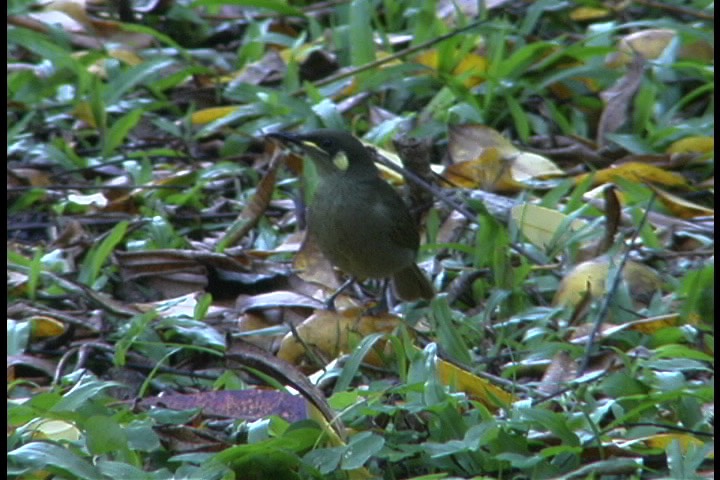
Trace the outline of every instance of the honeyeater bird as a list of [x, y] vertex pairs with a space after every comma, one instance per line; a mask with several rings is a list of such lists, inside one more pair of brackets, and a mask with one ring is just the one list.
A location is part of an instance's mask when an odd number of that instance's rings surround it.
[[369, 278], [390, 279], [395, 295], [403, 300], [430, 299], [434, 296], [434, 289], [415, 262], [420, 241], [418, 229], [405, 204], [394, 188], [382, 179], [371, 154], [359, 140], [348, 132], [322, 129], [303, 134], [275, 133], [268, 135], [287, 144], [298, 146], [316, 166], [318, 183], [308, 208], [307, 227], [316, 240], [321, 251], [332, 264], [351, 277], [328, 301], [328, 307], [334, 308], [334, 298], [354, 280]]

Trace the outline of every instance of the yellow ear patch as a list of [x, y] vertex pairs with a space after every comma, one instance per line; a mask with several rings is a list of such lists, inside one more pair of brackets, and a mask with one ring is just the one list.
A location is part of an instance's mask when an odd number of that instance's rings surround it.
[[333, 159], [333, 163], [339, 170], [344, 171], [348, 169], [349, 165], [349, 160], [344, 152], [340, 151], [335, 156]]

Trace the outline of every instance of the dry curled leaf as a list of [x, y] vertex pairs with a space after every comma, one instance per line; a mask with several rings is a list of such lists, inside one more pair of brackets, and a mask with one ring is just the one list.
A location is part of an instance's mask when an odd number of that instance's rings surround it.
[[609, 67], [616, 68], [631, 63], [632, 59], [634, 55], [640, 55], [646, 59], [654, 59], [659, 57], [668, 46], [676, 35], [676, 31], [669, 29], [647, 29], [629, 34], [621, 38], [618, 45], [618, 51], [608, 56], [606, 63]]
[[445, 169], [443, 176], [453, 185], [469, 188], [479, 188], [490, 191], [518, 191], [527, 187], [528, 182], [532, 180], [563, 175], [563, 171], [547, 158], [533, 153], [521, 151], [494, 129], [481, 125], [466, 125], [450, 127], [448, 150], [453, 163]]
[[[375, 333], [391, 334], [402, 322], [399, 317], [388, 314], [384, 314], [377, 316], [364, 316], [362, 309], [354, 308], [341, 311], [318, 311], [296, 327], [297, 338], [293, 332], [288, 333], [282, 341], [277, 356], [282, 359], [296, 365], [305, 353], [305, 346], [313, 348], [320, 354], [329, 359], [350, 351], [353, 334], [359, 338]], [[385, 342], [378, 342], [368, 354], [364, 361], [374, 365], [383, 365], [382, 354]]]
[[[594, 299], [606, 294], [606, 285], [612, 262], [608, 256], [604, 255], [579, 264], [569, 271], [562, 280], [553, 300], [553, 305], [564, 305], [575, 306], [582, 298], [588, 290]], [[661, 288], [662, 281], [658, 273], [654, 269], [634, 261], [630, 260], [625, 263], [622, 274], [623, 280], [627, 282], [630, 293], [633, 299], [642, 303], [647, 303], [654, 293]]]
[[607, 144], [607, 135], [615, 132], [621, 128], [628, 120], [629, 108], [635, 95], [638, 91], [644, 75], [645, 59], [642, 55], [636, 55], [630, 65], [626, 74], [622, 77], [611, 87], [600, 94], [601, 97], [605, 104], [597, 129], [597, 136], [596, 140], [597, 144], [602, 146]]
[[[687, 187], [687, 182], [682, 175], [672, 172], [666, 170], [656, 166], [640, 162], [633, 161], [624, 163], [594, 172], [593, 174], [594, 185], [597, 185], [615, 182], [618, 178], [641, 183], [649, 183], [674, 188], [680, 188]], [[590, 174], [585, 174], [575, 177], [575, 181], [579, 184]]]
[[524, 204], [513, 206], [511, 210], [511, 217], [517, 225], [521, 233], [532, 243], [543, 248], [550, 246], [553, 240], [562, 240], [559, 231], [562, 225], [566, 225], [566, 232], [570, 235], [574, 232], [581, 229], [587, 225], [587, 221], [577, 218], [569, 221], [567, 215], [555, 210], [540, 206], [526, 203]]
[[438, 377], [443, 384], [453, 387], [455, 390], [464, 392], [493, 410], [511, 404], [514, 400], [514, 396], [510, 393], [499, 387], [493, 384], [489, 381], [451, 363], [442, 359], [438, 359], [437, 366]]

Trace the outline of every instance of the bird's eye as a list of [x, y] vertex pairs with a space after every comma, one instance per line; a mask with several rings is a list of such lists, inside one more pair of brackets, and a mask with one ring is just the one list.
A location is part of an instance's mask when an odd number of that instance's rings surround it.
[[332, 140], [328, 138], [322, 138], [319, 142], [320, 146], [327, 150], [331, 148], [333, 144]]

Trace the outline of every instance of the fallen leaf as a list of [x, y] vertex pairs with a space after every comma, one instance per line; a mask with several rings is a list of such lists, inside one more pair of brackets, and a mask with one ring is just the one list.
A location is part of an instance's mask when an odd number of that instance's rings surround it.
[[[578, 218], [569, 220], [567, 215], [552, 209], [528, 203], [524, 204], [513, 206], [511, 210], [511, 217], [517, 225], [520, 232], [532, 243], [542, 248], [547, 248], [551, 245], [553, 240], [561, 242], [562, 235], [567, 234], [569, 235], [581, 229], [587, 225], [586, 221]], [[560, 227], [565, 225], [565, 231], [560, 233]]]
[[[354, 334], [361, 338], [373, 333], [383, 333], [390, 334], [403, 323], [399, 317], [389, 314], [383, 314], [379, 316], [368, 316], [363, 314], [363, 308], [352, 308], [340, 311], [318, 311], [296, 327], [297, 338], [293, 332], [288, 333], [282, 340], [277, 357], [296, 365], [306, 352], [305, 345], [313, 348], [328, 359], [335, 358], [341, 354], [349, 352], [351, 348], [351, 339]], [[378, 342], [365, 359], [369, 364], [378, 366], [384, 365], [383, 356], [384, 342]]]
[[457, 391], [462, 391], [489, 408], [494, 410], [511, 404], [514, 400], [514, 396], [510, 393], [499, 387], [493, 384], [489, 381], [453, 364], [442, 359], [438, 359], [437, 366], [438, 376], [441, 382], [445, 385], [450, 386]]
[[[611, 264], [610, 259], [606, 254], [594, 259], [583, 262], [575, 266], [563, 277], [553, 300], [553, 305], [566, 305], [573, 306], [583, 298], [585, 292], [589, 291], [593, 298], [597, 298], [606, 294], [606, 286]], [[623, 279], [627, 283], [632, 298], [642, 303], [647, 303], [655, 292], [661, 288], [662, 281], [658, 273], [654, 269], [634, 261], [630, 260], [625, 263], [622, 273]]]
[[449, 133], [448, 151], [453, 163], [446, 168], [443, 175], [452, 185], [468, 188], [479, 188], [489, 191], [518, 191], [526, 188], [531, 180], [564, 175], [563, 171], [548, 159], [537, 154], [521, 151], [494, 129], [481, 125], [451, 126]]
[[640, 55], [635, 55], [625, 75], [618, 80], [614, 85], [600, 94], [601, 97], [605, 104], [597, 129], [596, 143], [601, 146], [608, 144], [607, 134], [613, 133], [620, 129], [628, 120], [629, 109], [633, 99], [641, 84], [644, 74], [644, 69], [646, 61], [644, 57]]
[[[618, 178], [641, 183], [649, 183], [662, 185], [673, 188], [680, 188], [687, 187], [687, 182], [682, 175], [668, 171], [659, 167], [639, 162], [628, 162], [593, 172], [594, 185], [613, 183]], [[582, 183], [590, 174], [583, 174], [575, 177], [576, 184]]]
[[673, 30], [667, 29], [648, 29], [629, 34], [623, 37], [619, 40], [617, 52], [609, 55], [605, 62], [609, 67], [616, 68], [631, 63], [634, 55], [640, 55], [645, 59], [656, 59], [661, 55], [675, 37], [677, 33]]

